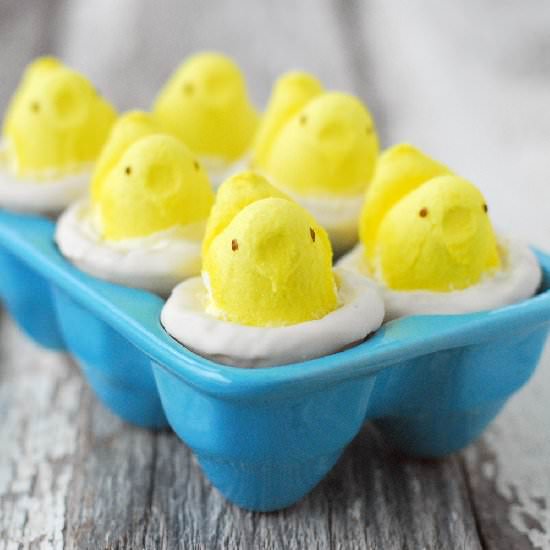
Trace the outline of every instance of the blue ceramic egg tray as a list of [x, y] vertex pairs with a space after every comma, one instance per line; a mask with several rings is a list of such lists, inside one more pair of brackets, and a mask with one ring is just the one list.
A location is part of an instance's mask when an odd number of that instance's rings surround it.
[[0, 295], [15, 321], [31, 338], [47, 348], [70, 351], [97, 395], [109, 408], [125, 420], [143, 427], [162, 427], [169, 424], [186, 444], [193, 449], [205, 474], [228, 499], [245, 508], [265, 511], [288, 507], [306, 494], [327, 474], [366, 420], [374, 421], [397, 449], [414, 456], [439, 457], [462, 448], [481, 434], [509, 397], [529, 379], [537, 364], [550, 326], [550, 257], [537, 253], [545, 274], [540, 294], [522, 303], [490, 312], [452, 316], [416, 316], [388, 323], [367, 341], [349, 350], [304, 363], [266, 369], [248, 370], [220, 365], [186, 350], [165, 333], [158, 319], [164, 301], [153, 294], [110, 284], [83, 274], [63, 259], [53, 241], [54, 224], [48, 219], [13, 214], [0, 210]]

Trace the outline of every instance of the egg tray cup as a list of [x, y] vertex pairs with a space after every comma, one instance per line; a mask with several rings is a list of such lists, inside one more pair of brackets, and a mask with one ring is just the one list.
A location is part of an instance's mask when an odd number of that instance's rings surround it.
[[306, 494], [326, 475], [367, 420], [375, 422], [392, 445], [406, 454], [422, 457], [440, 457], [459, 450], [479, 436], [514, 392], [528, 380], [537, 364], [550, 327], [550, 256], [536, 252], [545, 276], [539, 294], [523, 303], [488, 312], [450, 316], [416, 316], [390, 322], [361, 344], [339, 353], [299, 364], [251, 370], [221, 365], [196, 355], [177, 343], [163, 329], [159, 320], [164, 301], [153, 294], [108, 283], [82, 273], [61, 256], [53, 240], [54, 222], [44, 218], [15, 214], [0, 210], [0, 295], [17, 324], [40, 346], [72, 353], [99, 399], [120, 417], [141, 427], [160, 428], [169, 425], [194, 452], [206, 476], [228, 499], [245, 508], [266, 511], [288, 507]]

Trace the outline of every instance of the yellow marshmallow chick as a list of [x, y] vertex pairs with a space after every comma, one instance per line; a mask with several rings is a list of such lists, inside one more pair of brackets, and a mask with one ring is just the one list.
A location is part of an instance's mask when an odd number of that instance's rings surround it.
[[102, 185], [97, 202], [104, 237], [108, 240], [118, 240], [145, 236], [177, 226], [188, 226], [205, 222], [213, 202], [213, 194], [207, 175], [185, 145], [176, 138], [166, 135], [151, 135], [140, 139], [130, 146], [106, 177]]
[[55, 58], [39, 58], [27, 68], [21, 83], [13, 97], [4, 119], [2, 134], [0, 173], [0, 206], [22, 211], [45, 213], [56, 213], [83, 193], [87, 186], [91, 167], [96, 160], [116, 117], [113, 107], [99, 95], [97, 91], [85, 77], [65, 66]]
[[230, 58], [218, 53], [205, 52], [190, 57], [177, 69], [160, 92], [153, 106], [153, 112], [164, 125], [184, 142], [200, 159], [209, 172], [211, 178], [223, 181], [224, 175], [235, 163], [239, 164], [250, 148], [257, 128], [259, 117], [249, 98], [245, 81], [240, 69]]
[[323, 91], [322, 85], [314, 76], [304, 72], [294, 71], [282, 75], [276, 82], [269, 103], [261, 121], [255, 140], [253, 148], [253, 167], [264, 168], [273, 142], [283, 125], [313, 98], [320, 95]]
[[388, 287], [397, 290], [427, 290], [441, 292], [464, 289], [479, 282], [483, 276], [491, 271], [487, 267], [493, 257], [499, 258], [496, 240], [490, 222], [484, 197], [474, 185], [456, 176], [440, 176], [425, 183], [399, 201], [386, 215], [381, 223], [375, 245], [375, 252], [381, 277]]
[[111, 131], [108, 139], [100, 154], [95, 167], [91, 182], [91, 194], [94, 201], [98, 201], [100, 196], [101, 186], [106, 179], [107, 174], [110, 172], [129, 146], [139, 139], [149, 135], [163, 133], [164, 129], [157, 119], [150, 114], [142, 111], [129, 111], [118, 118]]
[[531, 296], [540, 284], [540, 267], [529, 248], [510, 241], [497, 240], [489, 218], [487, 205], [481, 192], [470, 182], [454, 175], [443, 175], [430, 179], [404, 194], [382, 216], [371, 247], [371, 265], [366, 263], [361, 246], [340, 261], [339, 266], [373, 276], [382, 287], [385, 295], [387, 319], [418, 313], [463, 313], [503, 306]]
[[451, 174], [450, 170], [442, 164], [432, 159], [412, 145], [404, 143], [396, 145], [383, 152], [377, 163], [373, 180], [368, 188], [360, 219], [360, 237], [363, 244], [367, 261], [372, 261], [374, 252], [374, 245], [380, 224], [388, 210], [406, 195], [427, 181], [437, 176]]
[[[383, 304], [375, 289], [364, 278], [332, 271], [332, 248], [327, 234], [307, 211], [269, 185], [265, 179], [250, 171], [232, 177], [222, 185], [208, 224], [207, 241], [203, 247], [203, 277], [187, 280], [176, 288], [167, 302], [162, 314], [163, 325], [172, 336], [193, 350], [226, 363], [248, 367], [267, 366], [299, 361], [335, 352], [359, 341], [379, 327], [383, 317]], [[357, 326], [355, 318], [363, 318]]]
[[[180, 140], [167, 134], [152, 134], [137, 138], [133, 143], [129, 132], [128, 146], [123, 153], [114, 155], [114, 161], [97, 182], [96, 192], [91, 204], [85, 200], [70, 207], [59, 220], [55, 238], [63, 254], [84, 271], [120, 284], [142, 288], [166, 295], [180, 279], [200, 273], [200, 243], [214, 196], [207, 176], [197, 160]], [[137, 125], [143, 131], [148, 125]]]
[[288, 193], [314, 215], [328, 232], [336, 252], [341, 253], [357, 241], [357, 222], [362, 204], [365, 190], [372, 177], [378, 153], [378, 139], [372, 118], [366, 107], [356, 97], [338, 92], [327, 92], [314, 97], [290, 117], [271, 140], [271, 145], [260, 167], [273, 183]]
[[295, 203], [282, 198], [267, 198], [255, 202], [244, 208], [210, 244], [203, 259], [203, 270], [207, 274], [211, 292], [212, 309], [225, 319], [240, 324], [258, 326], [283, 326], [321, 318], [337, 307], [336, 286], [332, 269], [332, 251], [326, 233], [305, 210]]

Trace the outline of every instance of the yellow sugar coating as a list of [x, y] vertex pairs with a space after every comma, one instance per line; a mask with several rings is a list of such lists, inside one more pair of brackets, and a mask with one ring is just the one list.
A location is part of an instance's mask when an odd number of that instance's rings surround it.
[[46, 178], [53, 173], [72, 172], [82, 169], [82, 165], [95, 161], [116, 117], [115, 109], [103, 98], [86, 78], [65, 66], [55, 58], [45, 57], [37, 60], [27, 68], [21, 82], [12, 99], [4, 119], [3, 136], [8, 146], [7, 161], [19, 176], [29, 175]]
[[266, 110], [262, 118], [255, 140], [253, 150], [253, 165], [257, 167], [265, 167], [267, 156], [274, 140], [286, 122], [308, 103], [312, 99], [324, 92], [321, 84], [314, 76], [305, 72], [293, 71], [285, 74], [276, 81]]
[[335, 279], [332, 270], [332, 250], [327, 234], [304, 209], [292, 201], [273, 197], [256, 201], [242, 209], [223, 230], [212, 241], [203, 258], [203, 269], [209, 281], [211, 296], [210, 311], [226, 320], [243, 325], [260, 326], [284, 326], [322, 318], [338, 307]]
[[103, 236], [106, 240], [118, 240], [145, 236], [177, 226], [185, 226], [206, 220], [213, 202], [214, 196], [207, 175], [185, 145], [175, 137], [162, 134], [156, 134], [143, 137], [130, 146], [99, 183], [99, 190], [97, 200], [95, 204], [99, 212]]
[[406, 195], [427, 181], [438, 176], [452, 173], [447, 167], [432, 159], [416, 148], [408, 144], [399, 144], [388, 149], [381, 154], [377, 164], [373, 180], [366, 193], [366, 198], [360, 218], [360, 237], [363, 244], [367, 261], [372, 265], [374, 258], [375, 241], [378, 229], [387, 212], [400, 200]]
[[112, 128], [107, 141], [96, 163], [91, 183], [91, 194], [94, 201], [99, 200], [100, 188], [100, 183], [104, 181], [106, 176], [120, 159], [126, 150], [130, 146], [142, 137], [159, 133], [163, 133], [163, 126], [149, 113], [138, 111], [131, 111], [121, 115]]
[[259, 117], [249, 99], [244, 78], [238, 66], [226, 56], [216, 53], [201, 53], [188, 58], [176, 71], [158, 95], [153, 108], [154, 114], [197, 155], [220, 158], [228, 162], [236, 160], [246, 152], [250, 146], [257, 128]]
[[225, 229], [237, 214], [244, 208], [255, 201], [271, 197], [285, 198], [289, 200], [287, 196], [269, 183], [266, 178], [252, 171], [244, 171], [230, 177], [218, 189], [214, 205], [209, 216], [202, 245], [203, 256], [214, 238]]
[[300, 195], [315, 196], [351, 196], [363, 193], [371, 179], [378, 154], [378, 138], [372, 117], [366, 107], [356, 98], [350, 95], [338, 92], [328, 92], [314, 98], [287, 121], [274, 140], [265, 162], [265, 169], [279, 186]]
[[463, 289], [479, 282], [484, 274], [489, 271], [489, 264], [494, 269], [500, 265], [497, 244], [483, 195], [474, 185], [459, 177], [446, 175], [434, 178], [423, 184], [403, 198], [388, 211], [380, 225], [376, 243], [377, 267], [379, 275], [390, 288], [403, 291], [424, 290], [443, 292]]

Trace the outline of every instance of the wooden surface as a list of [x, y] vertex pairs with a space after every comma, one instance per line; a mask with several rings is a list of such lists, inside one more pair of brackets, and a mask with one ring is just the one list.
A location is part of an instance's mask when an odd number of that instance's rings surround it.
[[[331, 473], [305, 500], [285, 511], [268, 514], [247, 513], [229, 504], [203, 479], [188, 449], [170, 432], [153, 433], [128, 426], [111, 415], [94, 399], [69, 357], [40, 350], [21, 335], [5, 314], [0, 314], [0, 550], [15, 548], [486, 548], [550, 548], [550, 349], [531, 382], [514, 398], [484, 436], [463, 453], [441, 461], [415, 461], [393, 454], [373, 428], [366, 427]], [[455, 3], [426, 0], [421, 8], [413, 2], [257, 1], [148, 2], [144, 0], [41, 0], [0, 0], [0, 108], [2, 112], [26, 62], [39, 53], [54, 52], [91, 76], [101, 90], [121, 108], [146, 107], [172, 68], [189, 52], [206, 47], [222, 49], [236, 57], [248, 75], [254, 99], [262, 105], [274, 77], [286, 68], [299, 67], [313, 71], [330, 87], [351, 90], [366, 99], [374, 113], [385, 145], [404, 139], [416, 143], [480, 185], [487, 197], [497, 225], [548, 249], [550, 244], [550, 5], [542, 2], [522, 3], [467, 0]]]

